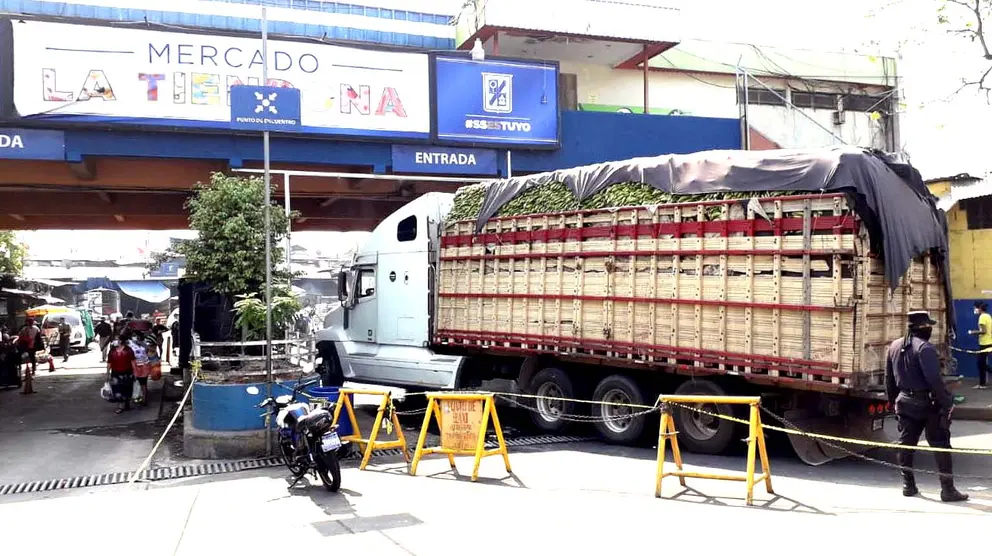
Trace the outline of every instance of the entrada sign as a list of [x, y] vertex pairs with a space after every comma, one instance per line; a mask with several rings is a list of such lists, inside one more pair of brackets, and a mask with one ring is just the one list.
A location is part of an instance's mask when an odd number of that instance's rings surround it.
[[63, 131], [48, 130], [26, 129], [0, 128], [0, 159], [52, 160], [65, 160], [65, 140]]
[[268, 82], [261, 83], [263, 61], [259, 39], [29, 21], [13, 24], [14, 62], [14, 105], [19, 115], [36, 119], [202, 128], [231, 128], [231, 87], [246, 85], [297, 89], [301, 94], [300, 121], [294, 132], [315, 134], [424, 139], [430, 135], [430, 107], [429, 58], [427, 54], [378, 51], [305, 42], [269, 41]]
[[469, 175], [489, 176], [497, 174], [497, 154], [496, 150], [480, 149], [453, 148], [430, 146], [394, 145], [392, 149], [393, 171], [399, 173], [423, 173]]
[[496, 60], [481, 62], [462, 57], [437, 56], [435, 64], [435, 77], [437, 84], [436, 136], [440, 140], [451, 142], [554, 147], [559, 143], [558, 66], [553, 63]]

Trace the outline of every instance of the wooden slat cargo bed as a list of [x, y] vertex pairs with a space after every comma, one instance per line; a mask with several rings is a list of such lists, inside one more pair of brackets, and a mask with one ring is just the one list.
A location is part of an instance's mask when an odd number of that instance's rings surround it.
[[443, 231], [440, 252], [435, 343], [518, 353], [545, 352], [603, 360], [621, 365], [648, 365], [675, 372], [737, 374], [760, 382], [814, 390], [868, 390], [881, 384], [886, 344], [904, 333], [907, 311], [925, 309], [939, 322], [933, 342], [946, 342], [945, 296], [938, 269], [927, 256], [918, 258], [891, 294], [879, 259], [869, 253], [867, 232], [843, 195], [829, 194], [737, 201], [717, 201], [491, 219], [480, 234], [474, 234], [474, 221], [453, 222]]

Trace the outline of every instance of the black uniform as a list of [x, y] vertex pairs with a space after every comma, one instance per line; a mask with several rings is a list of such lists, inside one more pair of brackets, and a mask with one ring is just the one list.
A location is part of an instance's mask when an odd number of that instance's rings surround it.
[[[907, 446], [917, 446], [921, 435], [925, 432], [927, 441], [931, 447], [950, 448], [950, 414], [953, 407], [953, 399], [941, 376], [939, 358], [934, 346], [919, 336], [927, 337], [934, 323], [926, 313], [910, 313], [910, 334], [906, 337], [893, 341], [888, 348], [885, 383], [888, 400], [894, 407], [898, 422], [899, 444]], [[934, 452], [942, 489], [942, 499], [949, 502], [968, 498], [957, 492], [954, 486], [952, 472], [952, 459], [950, 453]], [[909, 468], [913, 467], [914, 450], [899, 450], [897, 455], [899, 464], [903, 469], [904, 495], [911, 496], [917, 493], [914, 474]]]

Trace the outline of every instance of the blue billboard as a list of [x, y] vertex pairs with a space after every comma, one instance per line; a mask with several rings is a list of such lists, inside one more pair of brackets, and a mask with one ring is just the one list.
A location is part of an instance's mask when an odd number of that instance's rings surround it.
[[557, 148], [559, 142], [558, 67], [555, 63], [499, 60], [475, 61], [467, 58], [438, 56], [435, 60], [435, 136], [440, 142]]

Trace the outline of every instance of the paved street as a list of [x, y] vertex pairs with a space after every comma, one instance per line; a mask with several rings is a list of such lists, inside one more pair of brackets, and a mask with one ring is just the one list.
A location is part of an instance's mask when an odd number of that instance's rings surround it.
[[[40, 366], [34, 382], [35, 395], [23, 396], [16, 390], [0, 390], [0, 484], [119, 471], [134, 470], [147, 455], [161, 432], [162, 426], [156, 423], [161, 382], [150, 382], [149, 406], [118, 415], [114, 414], [115, 405], [102, 400], [99, 392], [104, 382], [105, 368], [97, 349], [73, 355], [67, 365], [57, 358], [55, 373], [47, 373], [47, 366]], [[172, 461], [173, 445], [168, 443], [162, 446], [158, 461], [165, 463]], [[166, 408], [171, 417], [172, 404]]]
[[[665, 480], [663, 501], [653, 498], [654, 451], [649, 448], [620, 448], [594, 442], [511, 449], [514, 474], [507, 478], [497, 457], [484, 460], [478, 485], [452, 475], [443, 459], [424, 460], [418, 477], [409, 477], [401, 458], [376, 458], [368, 471], [358, 471], [353, 460], [346, 463], [342, 493], [329, 494], [318, 484], [287, 489], [286, 472], [279, 468], [170, 481], [0, 496], [0, 523], [31, 543], [31, 554], [61, 554], [106, 549], [109, 534], [122, 546], [141, 546], [144, 554], [260, 553], [285, 549], [287, 541], [316, 550], [362, 550], [368, 554], [482, 554], [545, 550], [557, 553], [632, 550], [642, 553], [669, 542], [686, 549], [703, 540], [707, 551], [724, 548], [748, 552], [760, 550], [761, 529], [799, 531], [878, 541], [884, 533], [888, 550], [902, 542], [918, 550], [938, 539], [897, 540], [883, 530], [953, 529], [956, 544], [984, 534], [992, 507], [992, 473], [988, 458], [961, 455], [955, 459], [960, 488], [973, 497], [967, 505], [940, 504], [936, 477], [920, 473], [921, 498], [905, 499], [900, 495], [897, 472], [880, 464], [851, 459], [814, 468], [802, 464], [784, 448], [773, 448], [774, 497], [756, 486], [756, 509], [743, 507], [744, 484], [691, 479], [685, 493], [674, 479]], [[97, 353], [76, 356], [53, 374], [39, 373], [34, 396], [26, 398], [12, 391], [0, 393], [0, 484], [136, 469], [165, 425], [157, 419], [156, 393], [151, 408], [117, 417], [97, 393], [103, 377]], [[992, 422], [959, 421], [953, 425], [956, 447], [992, 447]], [[743, 470], [743, 456], [710, 457], [686, 454], [687, 465], [700, 471]], [[158, 466], [183, 463], [178, 442], [166, 442], [153, 463]], [[133, 527], [108, 530], [108, 516], [141, 515]], [[834, 544], [804, 544], [804, 552], [836, 551]], [[916, 465], [932, 471], [932, 457], [921, 453]], [[458, 469], [467, 476], [472, 461], [461, 457]], [[521, 422], [521, 416], [506, 412], [504, 422]], [[50, 535], [52, 524], [57, 522], [60, 535]], [[719, 535], [704, 535], [718, 523]], [[666, 531], [686, 532], [672, 537]]]
[[[814, 469], [784, 458], [774, 461], [776, 497], [756, 488], [756, 508], [743, 508], [743, 484], [690, 480], [691, 490], [681, 495], [676, 480], [666, 483], [665, 493], [675, 499], [657, 500], [652, 495], [654, 462], [650, 450], [615, 449], [591, 443], [511, 452], [515, 475], [506, 477], [498, 457], [484, 460], [479, 484], [453, 478], [443, 460], [424, 461], [418, 477], [409, 477], [402, 463], [375, 464], [370, 470], [345, 469], [342, 492], [330, 495], [319, 486], [298, 486], [288, 492], [285, 471], [271, 470], [128, 487], [114, 487], [35, 497], [9, 497], [12, 503], [0, 504], [0, 523], [23, 539], [32, 539], [32, 554], [61, 554], [106, 549], [109, 534], [118, 546], [142, 546], [142, 554], [257, 554], [294, 548], [331, 553], [450, 555], [548, 551], [577, 554], [662, 551], [671, 546], [701, 550], [733, 549], [747, 554], [767, 549], [767, 543], [784, 531], [816, 535], [803, 540], [803, 553], [835, 552], [837, 534], [848, 540], [885, 541], [886, 550], [912, 546], [917, 552], [948, 542], [916, 533], [902, 540], [890, 533], [898, 527], [906, 531], [951, 530], [957, 547], [971, 539], [985, 541], [992, 501], [987, 491], [972, 490], [973, 503], [949, 506], [935, 501], [935, 481], [923, 479], [924, 498], [905, 499], [899, 494], [894, 474], [852, 461]], [[688, 457], [687, 461], [703, 463], [705, 468], [741, 468], [740, 458]], [[136, 514], [135, 526], [108, 529], [108, 517], [124, 517]], [[471, 460], [459, 459], [460, 472], [469, 473]], [[52, 524], [58, 524], [59, 535], [50, 535]], [[981, 487], [977, 482], [962, 482], [962, 486]]]

